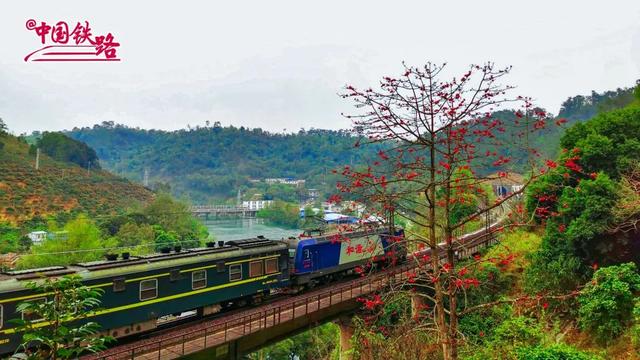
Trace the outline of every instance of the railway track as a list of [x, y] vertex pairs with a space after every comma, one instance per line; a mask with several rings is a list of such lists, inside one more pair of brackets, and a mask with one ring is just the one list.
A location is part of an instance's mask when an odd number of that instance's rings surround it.
[[[297, 295], [284, 295], [279, 298], [270, 300], [266, 303], [249, 308], [244, 307], [180, 325], [146, 334], [145, 338], [121, 344], [104, 352], [85, 356], [82, 360], [115, 360], [134, 359], [139, 360], [156, 359], [163, 360], [176, 359], [187, 354], [201, 351], [209, 347], [217, 346], [295, 319], [321, 310], [346, 301], [353, 301], [359, 297], [381, 289], [391, 284], [407, 280], [409, 272], [414, 271], [417, 266], [415, 258], [424, 254], [426, 251], [410, 253], [407, 263], [393, 268], [373, 273], [362, 278], [349, 279], [336, 283], [331, 283]], [[477, 252], [482, 248], [495, 242], [494, 233], [501, 224], [502, 218], [491, 225], [457, 238], [457, 250], [459, 258], [466, 258]], [[443, 249], [446, 244], [439, 244]]]

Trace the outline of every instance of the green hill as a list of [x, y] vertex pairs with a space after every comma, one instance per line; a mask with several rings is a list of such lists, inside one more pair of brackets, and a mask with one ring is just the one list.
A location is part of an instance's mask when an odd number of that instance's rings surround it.
[[361, 162], [364, 152], [353, 147], [356, 140], [346, 131], [316, 130], [301, 131], [295, 134], [274, 134], [262, 130], [219, 126], [173, 131], [165, 131], [136, 129], [110, 123], [104, 123], [90, 128], [75, 129], [68, 133], [72, 138], [85, 142], [95, 149], [103, 167], [135, 181], [142, 181], [146, 169], [148, 169], [150, 184], [165, 183], [169, 184], [174, 195], [189, 198], [195, 202], [218, 201], [235, 197], [239, 188], [244, 191], [254, 186], [250, 179], [279, 178], [289, 177], [306, 180], [306, 188], [319, 188], [327, 192], [332, 190], [336, 183], [330, 170], [344, 164]]
[[[370, 147], [354, 148], [357, 139], [349, 132], [313, 129], [292, 134], [271, 133], [263, 130], [231, 127], [222, 127], [217, 123], [212, 127], [199, 127], [174, 131], [147, 130], [105, 122], [92, 127], [76, 128], [67, 133], [71, 137], [86, 143], [94, 149], [105, 168], [134, 181], [142, 182], [146, 168], [151, 184], [169, 184], [174, 195], [190, 198], [194, 202], [221, 201], [234, 198], [240, 189], [243, 193], [264, 192], [264, 188], [257, 189], [250, 179], [289, 177], [306, 180], [306, 188], [319, 188], [323, 194], [327, 194], [334, 191], [337, 178], [330, 173], [332, 169], [349, 164], [363, 164], [365, 159], [375, 156], [376, 148]], [[580, 95], [568, 98], [562, 105], [558, 116], [567, 120], [566, 126], [589, 119], [600, 112], [623, 107], [633, 101], [633, 87], [600, 93], [594, 92], [588, 96]], [[549, 157], [556, 157], [563, 128], [550, 126], [545, 136], [534, 140], [536, 148]], [[505, 120], [516, 117], [512, 111], [506, 110], [493, 114]]]
[[5, 133], [0, 133], [0, 221], [19, 223], [37, 216], [43, 217], [68, 212], [85, 212], [91, 215], [103, 215], [119, 213], [128, 207], [148, 201], [154, 196], [151, 191], [126, 179], [115, 176], [95, 165], [90, 171], [71, 162], [55, 160], [43, 152], [40, 156], [40, 169], [35, 171], [35, 154], [24, 140]]

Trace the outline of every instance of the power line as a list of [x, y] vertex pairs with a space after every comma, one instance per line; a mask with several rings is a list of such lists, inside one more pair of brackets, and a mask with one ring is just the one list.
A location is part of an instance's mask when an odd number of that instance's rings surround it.
[[[23, 254], [27, 256], [57, 255], [70, 254], [78, 253], [95, 252], [110, 250], [121, 250], [134, 248], [155, 246], [162, 245], [170, 245], [163, 243], [157, 243], [153, 243], [128, 246], [124, 246], [104, 248], [85, 249], [54, 252], [42, 253], [33, 253]], [[201, 244], [201, 240], [193, 240], [191, 241], [179, 241], [179, 245], [193, 243]]]

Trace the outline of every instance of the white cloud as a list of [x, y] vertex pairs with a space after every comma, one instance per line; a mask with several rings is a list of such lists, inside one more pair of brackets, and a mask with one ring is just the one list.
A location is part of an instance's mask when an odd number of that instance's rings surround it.
[[[349, 125], [339, 114], [351, 107], [336, 95], [344, 84], [374, 85], [380, 76], [399, 73], [402, 59], [411, 64], [448, 61], [454, 70], [472, 62], [494, 61], [499, 64], [515, 65], [510, 81], [518, 86], [518, 92], [535, 97], [541, 105], [555, 112], [566, 96], [632, 85], [640, 74], [640, 1], [539, 1], [519, 6], [512, 1], [413, 2], [409, 1], [329, 1], [314, 3], [292, 1], [192, 2], [145, 1], [111, 1], [108, 6], [84, 1], [51, 2], [39, 1], [14, 2], [0, 13], [0, 114], [15, 132], [84, 126], [107, 120], [138, 126], [171, 129], [203, 124], [207, 120], [274, 130], [306, 128], [341, 128]], [[25, 21], [31, 18], [46, 22], [90, 20], [95, 33], [113, 32], [120, 44], [121, 63], [102, 64], [24, 63], [21, 59], [40, 44], [34, 34], [25, 29]]]

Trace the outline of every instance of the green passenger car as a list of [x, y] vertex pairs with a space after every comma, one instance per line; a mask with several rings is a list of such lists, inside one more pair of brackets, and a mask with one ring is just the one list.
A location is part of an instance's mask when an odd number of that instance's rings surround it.
[[185, 250], [181, 252], [134, 257], [124, 260], [102, 261], [76, 264], [72, 266], [9, 272], [0, 274], [0, 353], [7, 354], [15, 350], [21, 338], [8, 320], [23, 315], [16, 312], [16, 305], [25, 300], [36, 301], [48, 294], [35, 294], [25, 288], [24, 283], [42, 278], [74, 274], [80, 275], [85, 285], [104, 289], [101, 307], [86, 320], [98, 322], [105, 332], [117, 338], [151, 330], [157, 327], [159, 322], [172, 316], [187, 312], [200, 316], [212, 314], [232, 305], [244, 305], [287, 286], [289, 282], [288, 252], [286, 243], [259, 238], [226, 242], [223, 246]]

